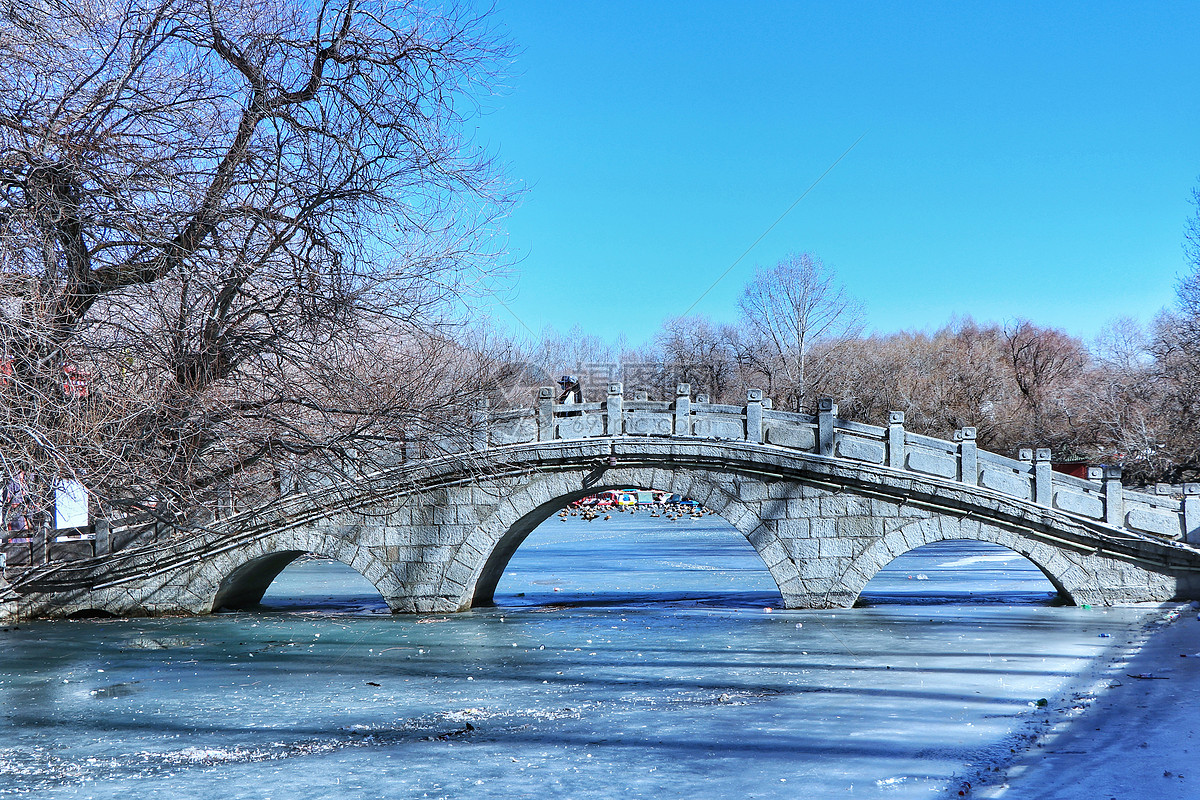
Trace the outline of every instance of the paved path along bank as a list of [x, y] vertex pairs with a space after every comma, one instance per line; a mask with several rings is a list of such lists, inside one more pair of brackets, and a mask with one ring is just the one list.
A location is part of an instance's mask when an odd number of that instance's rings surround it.
[[1094, 700], [1081, 715], [1057, 725], [1007, 768], [1007, 782], [996, 786], [976, 786], [970, 797], [1051, 800], [1177, 800], [1200, 797], [1200, 622], [1191, 606], [1185, 606], [1176, 620], [1151, 633], [1144, 645], [1126, 660], [1112, 663], [1107, 677], [1102, 677]]

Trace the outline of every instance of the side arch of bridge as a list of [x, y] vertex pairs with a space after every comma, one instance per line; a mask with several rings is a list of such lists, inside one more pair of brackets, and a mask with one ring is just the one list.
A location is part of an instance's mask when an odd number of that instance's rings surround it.
[[[607, 490], [632, 487], [680, 494], [701, 501], [749, 540], [780, 589], [795, 584], [799, 573], [789, 559], [773, 557], [780, 551], [778, 539], [773, 532], [759, 531], [762, 526], [753, 509], [739, 500], [729, 488], [722, 485], [722, 475], [703, 469], [658, 469], [648, 468], [619, 468], [606, 471], [601, 482], [582, 488], [586, 473], [580, 471], [535, 477], [521, 490], [509, 496], [470, 536], [455, 556], [442, 587], [443, 596], [456, 598], [454, 604], [460, 609], [489, 604], [493, 601], [496, 586], [514, 553], [536, 527], [572, 501]], [[456, 575], [468, 575], [466, 582], [454, 581]]]
[[234, 609], [245, 608], [259, 603], [272, 582], [290, 564], [304, 554], [313, 554], [336, 560], [352, 568], [373, 584], [383, 597], [393, 596], [401, 591], [395, 571], [377, 558], [370, 548], [360, 547], [352, 539], [307, 527], [281, 531], [240, 548], [221, 554], [198, 569], [189, 584], [200, 599], [200, 613], [214, 612], [225, 608]]

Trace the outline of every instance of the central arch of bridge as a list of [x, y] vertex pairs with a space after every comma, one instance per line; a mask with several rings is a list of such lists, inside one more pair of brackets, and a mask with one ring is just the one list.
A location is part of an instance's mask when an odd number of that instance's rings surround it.
[[[512, 553], [497, 554], [495, 570], [507, 555], [508, 559], [491, 600], [501, 606], [560, 605], [669, 604], [679, 602], [725, 605], [781, 606], [781, 598], [765, 564], [744, 536], [721, 517], [688, 499], [677, 496], [672, 504], [665, 493], [625, 486], [629, 493], [611, 493], [592, 504], [568, 504], [532, 530]], [[477, 592], [474, 607], [488, 604]]]
[[[470, 602], [471, 607], [493, 605], [496, 588], [513, 556], [534, 530], [569, 505], [583, 498], [613, 490], [619, 490], [635, 486], [643, 490], [676, 493], [668, 483], [660, 487], [616, 482], [614, 476], [606, 476], [605, 482], [557, 496], [539, 504], [513, 521], [502, 533], [495, 537], [490, 553], [482, 565]], [[738, 527], [730, 517], [728, 504], [722, 511], [715, 508], [709, 510], [719, 515], [736, 531], [748, 537], [749, 532]], [[764, 564], [777, 584], [791, 577], [785, 570], [781, 576], [764, 560]], [[713, 497], [713, 488], [701, 482], [692, 482], [693, 491], [698, 488], [709, 498]], [[474, 541], [487, 541], [494, 529], [488, 525], [487, 533]], [[507, 515], [502, 515], [495, 523], [501, 524]], [[514, 503], [526, 498], [514, 498]]]

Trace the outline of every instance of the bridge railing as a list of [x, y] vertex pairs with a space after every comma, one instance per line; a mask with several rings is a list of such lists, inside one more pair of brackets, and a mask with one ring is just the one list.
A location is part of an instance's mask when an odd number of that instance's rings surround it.
[[977, 449], [975, 427], [964, 427], [949, 441], [905, 431], [903, 412], [890, 412], [886, 428], [837, 418], [838, 406], [831, 398], [820, 398], [816, 416], [775, 410], [760, 390], [749, 390], [745, 405], [713, 404], [703, 394], [692, 399], [689, 384], [679, 384], [674, 401], [650, 401], [643, 391], [626, 400], [621, 383], [610, 384], [604, 402], [557, 404], [552, 388], [541, 388], [535, 408], [492, 413], [483, 408], [476, 418], [475, 445], [478, 449], [530, 442], [610, 436], [683, 436], [707, 440], [761, 443], [829, 458], [863, 463], [976, 487], [1118, 528], [1200, 545], [1200, 484], [1185, 484], [1180, 497], [1132, 490], [1122, 486], [1120, 467], [1089, 468], [1088, 480], [1052, 471], [1050, 449], [1021, 449], [1016, 459]]

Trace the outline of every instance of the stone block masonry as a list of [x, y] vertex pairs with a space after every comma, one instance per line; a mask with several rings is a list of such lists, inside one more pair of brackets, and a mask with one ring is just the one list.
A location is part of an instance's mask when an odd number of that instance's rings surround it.
[[[471, 454], [403, 464], [324, 494], [325, 506], [314, 496], [290, 495], [268, 508], [220, 521], [220, 528], [129, 547], [84, 561], [26, 569], [13, 578], [9, 596], [0, 584], [0, 612], [30, 618], [99, 611], [120, 615], [203, 613], [256, 603], [279, 571], [302, 553], [313, 552], [343, 561], [371, 580], [395, 613], [453, 612], [489, 602], [510, 558], [532, 530], [570, 501], [611, 488], [636, 487], [678, 493], [702, 501], [748, 538], [780, 589], [787, 608], [848, 607], [878, 570], [911, 548], [948, 539], [973, 539], [1007, 546], [1036, 564], [1066, 599], [1083, 604], [1200, 598], [1200, 496], [1142, 495], [1124, 488], [1115, 469], [1093, 482], [1049, 473], [1046, 450], [1013, 460], [976, 449], [973, 429], [964, 429], [954, 442], [907, 434], [897, 413], [886, 429], [840, 421], [834, 402], [823, 403], [817, 417], [774, 411], [753, 395], [742, 408], [691, 402], [682, 389], [672, 401], [623, 400], [616, 384], [606, 401], [583, 413], [604, 415], [599, 434], [561, 439], [560, 408], [544, 395], [537, 410], [496, 434], [482, 429]], [[708, 429], [741, 432], [731, 439], [696, 436], [700, 419], [723, 423]], [[657, 424], [636, 424], [644, 413]]]

